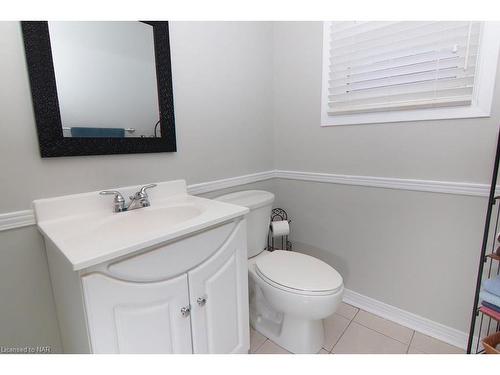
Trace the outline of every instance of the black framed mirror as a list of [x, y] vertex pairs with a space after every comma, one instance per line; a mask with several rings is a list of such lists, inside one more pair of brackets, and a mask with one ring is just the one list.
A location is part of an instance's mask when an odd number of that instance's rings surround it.
[[29, 77], [41, 156], [48, 157], [140, 153], [176, 152], [176, 145], [168, 22], [164, 21], [137, 22], [133, 21], [81, 21], [77, 22], [63, 21], [22, 21], [22, 27]]

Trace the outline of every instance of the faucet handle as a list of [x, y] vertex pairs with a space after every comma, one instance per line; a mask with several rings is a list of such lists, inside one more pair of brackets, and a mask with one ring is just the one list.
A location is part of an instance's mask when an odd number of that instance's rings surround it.
[[102, 191], [98, 194], [103, 195], [113, 195], [115, 196], [114, 199], [116, 203], [120, 203], [125, 202], [125, 200], [121, 193], [118, 191], [108, 190], [104, 190], [106, 191]]
[[147, 185], [146, 185], [142, 187], [141, 186], [140, 193], [143, 195], [147, 195], [146, 192], [147, 189], [153, 188], [157, 186], [157, 184], [153, 184], [155, 183]]
[[127, 208], [125, 204], [125, 200], [121, 193], [118, 191], [112, 191], [104, 190], [106, 191], [102, 191], [98, 194], [103, 195], [114, 195], [114, 212], [122, 212], [127, 210]]

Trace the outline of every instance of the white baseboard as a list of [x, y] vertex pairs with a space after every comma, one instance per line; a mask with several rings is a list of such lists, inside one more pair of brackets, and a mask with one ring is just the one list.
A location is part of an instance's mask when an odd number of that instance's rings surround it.
[[468, 334], [458, 330], [433, 321], [374, 299], [363, 295], [348, 289], [345, 289], [343, 300], [347, 303], [356, 307], [419, 332], [447, 343], [466, 350]]

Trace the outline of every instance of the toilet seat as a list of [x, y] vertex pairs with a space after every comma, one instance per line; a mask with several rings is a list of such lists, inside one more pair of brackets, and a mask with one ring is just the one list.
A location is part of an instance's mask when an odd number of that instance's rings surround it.
[[343, 286], [343, 280], [340, 274], [332, 267], [326, 263], [314, 257], [304, 254], [295, 252], [280, 250], [275, 250], [267, 255], [256, 260], [255, 269], [257, 275], [267, 283], [275, 287], [291, 293], [307, 295], [326, 295], [338, 292]]

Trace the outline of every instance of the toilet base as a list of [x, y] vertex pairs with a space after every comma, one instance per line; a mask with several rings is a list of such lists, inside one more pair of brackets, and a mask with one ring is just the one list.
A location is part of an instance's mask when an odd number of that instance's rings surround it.
[[283, 314], [279, 332], [276, 328], [278, 323], [270, 321], [261, 316], [255, 316], [251, 321], [253, 328], [283, 348], [293, 353], [302, 354], [313, 354], [317, 353], [321, 350], [324, 340], [324, 331], [323, 320], [310, 320]]
[[334, 313], [337, 309], [342, 299], [343, 291], [342, 285], [336, 293], [324, 295], [310, 295], [298, 294], [277, 288], [263, 280], [255, 271], [255, 262], [258, 257], [268, 255], [265, 253], [249, 260], [249, 291], [250, 309], [249, 314], [252, 327], [271, 340], [285, 349], [293, 353], [315, 354], [321, 350], [325, 338], [323, 319]]

